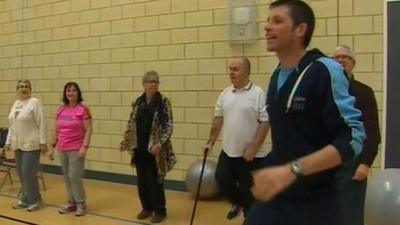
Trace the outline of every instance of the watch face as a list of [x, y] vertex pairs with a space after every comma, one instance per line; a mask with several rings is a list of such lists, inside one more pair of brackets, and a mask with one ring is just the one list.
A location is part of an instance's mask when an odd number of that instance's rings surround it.
[[300, 173], [301, 171], [302, 170], [298, 167], [299, 166], [295, 164], [294, 168], [297, 173]]
[[297, 176], [303, 176], [304, 172], [303, 168], [299, 162], [295, 161], [294, 161], [289, 165], [291, 165], [291, 169], [293, 173]]

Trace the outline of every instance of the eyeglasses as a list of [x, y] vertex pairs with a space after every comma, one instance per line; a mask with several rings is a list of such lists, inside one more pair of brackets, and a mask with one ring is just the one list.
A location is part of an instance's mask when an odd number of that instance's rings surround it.
[[153, 84], [159, 84], [159, 81], [157, 80], [147, 80], [143, 82]]
[[346, 55], [336, 55], [332, 57], [337, 60], [341, 59], [350, 60], [348, 59], [352, 60], [354, 59], [350, 56]]
[[18, 85], [18, 88], [30, 88], [30, 86], [28, 85]]

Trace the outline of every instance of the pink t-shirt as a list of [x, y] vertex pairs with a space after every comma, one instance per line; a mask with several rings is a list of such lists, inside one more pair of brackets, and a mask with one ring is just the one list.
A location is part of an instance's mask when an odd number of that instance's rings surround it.
[[91, 118], [91, 114], [88, 108], [82, 104], [78, 104], [73, 107], [66, 106], [62, 106], [57, 110], [56, 117], [56, 124], [58, 131], [57, 144], [57, 148], [62, 151], [77, 151], [81, 148], [86, 130], [85, 131], [84, 121]]

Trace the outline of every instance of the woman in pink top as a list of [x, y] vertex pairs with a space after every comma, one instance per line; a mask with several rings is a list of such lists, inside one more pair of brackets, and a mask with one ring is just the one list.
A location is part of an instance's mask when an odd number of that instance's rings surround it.
[[76, 216], [82, 216], [86, 214], [86, 198], [82, 180], [84, 172], [84, 165], [86, 153], [89, 146], [92, 129], [92, 121], [89, 109], [81, 103], [83, 101], [81, 91], [78, 84], [74, 82], [69, 82], [64, 86], [63, 97], [64, 105], [60, 106], [56, 113], [55, 140], [52, 146], [57, 148], [64, 176], [68, 198], [68, 205], [65, 207], [60, 209], [58, 212], [62, 214], [74, 211]]

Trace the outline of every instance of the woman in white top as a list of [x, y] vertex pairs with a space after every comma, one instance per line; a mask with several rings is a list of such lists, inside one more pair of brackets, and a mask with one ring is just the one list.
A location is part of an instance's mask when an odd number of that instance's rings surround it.
[[8, 116], [9, 122], [9, 132], [7, 137], [5, 149], [7, 150], [11, 149], [15, 151], [15, 157], [17, 170], [22, 186], [21, 198], [17, 203], [13, 205], [13, 209], [20, 209], [25, 208], [29, 211], [37, 211], [41, 206], [41, 197], [39, 191], [39, 186], [37, 176], [40, 164], [40, 153], [47, 153], [45, 119], [43, 113], [41, 101], [31, 96], [32, 87], [30, 80], [18, 80], [16, 91], [17, 89], [18, 98], [14, 103]]

